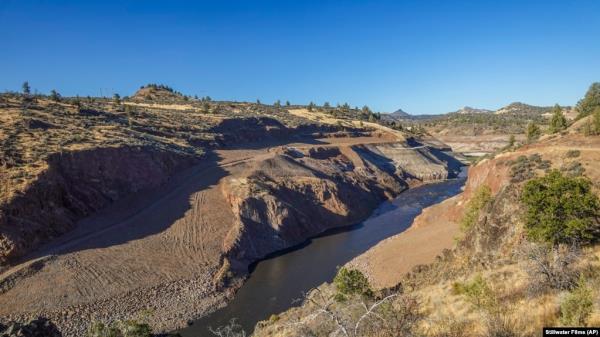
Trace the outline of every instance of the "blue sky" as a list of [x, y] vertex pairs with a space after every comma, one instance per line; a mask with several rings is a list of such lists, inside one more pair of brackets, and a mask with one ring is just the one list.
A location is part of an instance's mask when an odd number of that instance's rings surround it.
[[132, 94], [140, 85], [150, 82], [167, 84], [186, 94], [209, 95], [215, 99], [273, 102], [278, 99], [299, 103], [328, 101], [333, 104], [346, 102], [384, 112], [401, 108], [410, 113], [440, 113], [455, 110], [465, 105], [495, 109], [514, 101], [543, 105], [576, 103], [591, 83], [600, 80], [600, 0], [492, 1], [310, 1], [58, 1], [0, 0], [0, 90], [19, 90], [25, 80], [42, 93], [54, 88], [64, 95]]

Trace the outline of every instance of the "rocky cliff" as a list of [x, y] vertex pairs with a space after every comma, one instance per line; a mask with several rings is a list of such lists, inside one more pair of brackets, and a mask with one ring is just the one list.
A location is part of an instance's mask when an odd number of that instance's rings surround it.
[[233, 269], [244, 270], [251, 263], [273, 252], [299, 244], [308, 238], [329, 229], [355, 223], [367, 217], [381, 201], [394, 197], [411, 185], [448, 178], [448, 164], [438, 158], [426, 147], [413, 149], [402, 143], [387, 143], [347, 146], [316, 146], [303, 149], [286, 148], [272, 157], [254, 166], [245, 177], [230, 179], [224, 187], [224, 191], [236, 217], [236, 224], [228, 233], [224, 242], [224, 251]]

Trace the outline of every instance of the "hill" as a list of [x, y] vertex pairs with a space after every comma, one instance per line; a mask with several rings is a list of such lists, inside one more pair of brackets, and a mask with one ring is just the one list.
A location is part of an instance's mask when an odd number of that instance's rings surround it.
[[552, 107], [542, 107], [530, 105], [523, 103], [519, 102], [515, 102], [506, 106], [495, 111], [494, 113], [499, 114], [511, 114], [534, 115], [543, 115], [550, 112], [552, 109]]
[[401, 109], [399, 109], [391, 113], [388, 113], [382, 114], [382, 118], [386, 120], [394, 120], [411, 119], [413, 116], [409, 114]]

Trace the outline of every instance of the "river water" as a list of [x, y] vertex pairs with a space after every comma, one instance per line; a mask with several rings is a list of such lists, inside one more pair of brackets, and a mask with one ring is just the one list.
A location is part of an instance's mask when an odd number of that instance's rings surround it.
[[196, 321], [190, 326], [178, 332], [184, 337], [203, 337], [214, 336], [208, 329], [225, 325], [233, 318], [242, 325], [249, 336], [258, 321], [268, 319], [271, 314], [279, 313], [299, 303], [293, 304], [294, 299], [301, 297], [302, 293], [325, 282], [330, 282], [334, 278], [337, 266], [341, 266], [375, 245], [382, 240], [408, 229], [414, 219], [424, 208], [442, 201], [459, 193], [465, 181], [466, 169], [464, 169], [457, 179], [421, 186], [402, 193], [394, 200], [385, 202], [376, 209], [370, 218], [359, 224], [340, 230], [329, 231], [320, 236], [307, 241], [304, 245], [261, 261], [255, 265], [248, 279], [236, 294], [234, 299], [225, 307]]

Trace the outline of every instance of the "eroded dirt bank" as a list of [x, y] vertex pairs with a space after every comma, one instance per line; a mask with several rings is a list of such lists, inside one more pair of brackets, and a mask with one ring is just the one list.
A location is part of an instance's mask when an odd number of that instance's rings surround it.
[[[351, 224], [363, 219], [384, 199], [394, 197], [409, 186], [448, 177], [448, 157], [426, 146], [413, 147], [400, 140], [392, 141], [378, 137], [333, 137], [275, 146], [261, 146], [217, 150], [202, 161], [179, 173], [165, 183], [153, 175], [116, 181], [113, 187], [99, 195], [109, 195], [128, 181], [144, 181], [137, 194], [114, 197], [115, 202], [81, 221], [75, 229], [39, 249], [25, 262], [12, 267], [0, 276], [0, 315], [5, 319], [37, 315], [47, 316], [57, 323], [65, 336], [80, 336], [90, 321], [134, 318], [144, 315], [158, 329], [171, 329], [183, 326], [187, 320], [214, 310], [240, 285], [249, 264], [275, 251], [293, 246], [327, 229]], [[168, 173], [155, 176], [168, 177], [177, 165], [155, 165]], [[95, 172], [84, 167], [69, 172], [82, 172], [74, 177], [86, 177], [83, 172]], [[98, 171], [92, 159], [81, 161]], [[75, 189], [86, 187], [72, 182], [66, 184]], [[121, 166], [134, 165], [126, 160], [121, 160]], [[90, 174], [89, 181], [103, 177]], [[153, 165], [143, 161], [140, 165]]]

